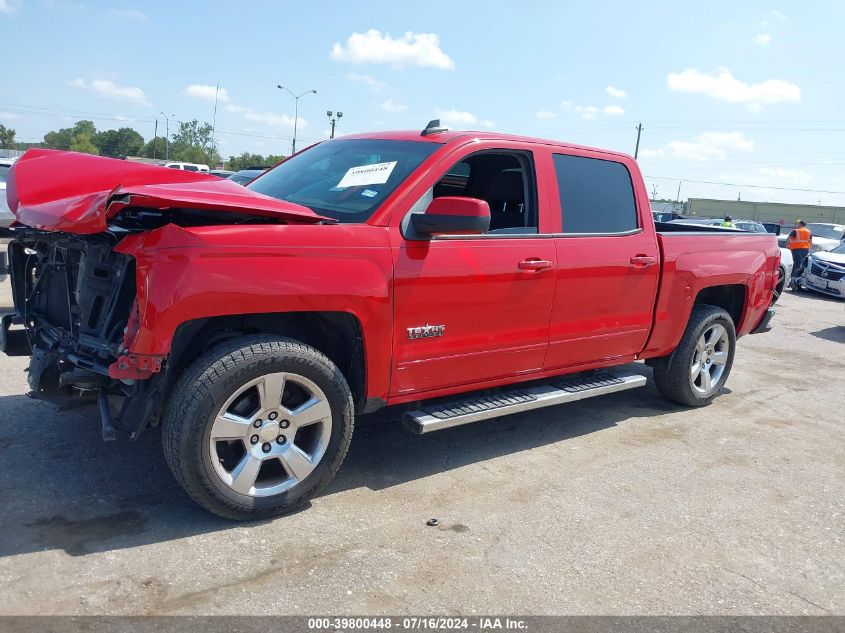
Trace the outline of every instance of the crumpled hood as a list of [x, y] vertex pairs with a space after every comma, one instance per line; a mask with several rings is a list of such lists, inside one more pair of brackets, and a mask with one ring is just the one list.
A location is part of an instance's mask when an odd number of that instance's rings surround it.
[[31, 149], [11, 167], [7, 181], [7, 201], [18, 223], [38, 229], [83, 234], [99, 233], [107, 230], [107, 221], [129, 205], [160, 209], [175, 208], [191, 208], [223, 213], [235, 213], [280, 218], [297, 223], [314, 223], [335, 220], [318, 216], [308, 208], [251, 191], [231, 181], [204, 174], [78, 153], [43, 149]]

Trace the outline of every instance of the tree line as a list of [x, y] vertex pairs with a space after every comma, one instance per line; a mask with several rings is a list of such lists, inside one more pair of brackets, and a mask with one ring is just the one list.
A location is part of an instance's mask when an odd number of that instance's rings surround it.
[[235, 171], [249, 167], [270, 166], [286, 157], [282, 155], [264, 155], [245, 152], [239, 156], [230, 156], [228, 160], [222, 159], [213, 140], [211, 125], [194, 120], [180, 123], [176, 131], [170, 136], [169, 145], [166, 137], [156, 136], [146, 142], [142, 135], [130, 127], [98, 131], [91, 120], [80, 120], [71, 127], [48, 132], [41, 143], [17, 143], [15, 130], [0, 123], [0, 148], [25, 150], [34, 147], [41, 147], [79, 152], [117, 158], [133, 156], [164, 160], [167, 155], [173, 161], [207, 164], [213, 167], [219, 163], [224, 163], [225, 168]]

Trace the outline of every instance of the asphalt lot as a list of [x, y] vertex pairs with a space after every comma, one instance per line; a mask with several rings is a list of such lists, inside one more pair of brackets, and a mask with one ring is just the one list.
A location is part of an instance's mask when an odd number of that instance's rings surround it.
[[[773, 333], [742, 339], [727, 391], [708, 409], [686, 410], [663, 401], [652, 387], [415, 437], [388, 419], [358, 432], [346, 461], [333, 484], [304, 511], [273, 521], [247, 525], [222, 521], [197, 508], [177, 486], [164, 463], [156, 431], [137, 442], [102, 443], [95, 409], [59, 410], [26, 397], [25, 359], [0, 357], [0, 614], [390, 614], [413, 613], [630, 614], [845, 614], [845, 415], [845, 311], [842, 303], [817, 296], [783, 296]], [[0, 306], [9, 306], [8, 281], [0, 285]], [[437, 527], [425, 526], [430, 516], [440, 519]]]

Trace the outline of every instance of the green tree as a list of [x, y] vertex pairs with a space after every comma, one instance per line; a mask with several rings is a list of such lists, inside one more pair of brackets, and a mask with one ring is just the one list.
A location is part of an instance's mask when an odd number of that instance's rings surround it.
[[44, 137], [45, 145], [50, 148], [64, 150], [69, 150], [95, 154], [99, 153], [93, 141], [97, 133], [94, 123], [88, 120], [81, 120], [74, 124], [73, 128], [66, 128], [55, 131], [48, 132]]
[[99, 151], [92, 139], [88, 134], [83, 133], [73, 136], [69, 148], [72, 151], [97, 155]]
[[15, 140], [16, 132], [14, 129], [8, 128], [4, 125], [0, 123], [0, 148], [11, 149], [17, 148]]
[[236, 171], [253, 166], [265, 165], [265, 159], [262, 155], [245, 152], [239, 156], [230, 156], [230, 157], [226, 164], [229, 170]]
[[187, 122], [180, 122], [179, 130], [171, 136], [170, 155], [172, 159], [188, 162], [206, 163], [210, 160], [212, 152], [212, 126], [207, 123], [200, 124], [197, 119]]
[[150, 158], [165, 159], [167, 141], [165, 137], [155, 137], [146, 144], [143, 149], [143, 156]]
[[144, 139], [138, 132], [131, 128], [125, 127], [117, 130], [107, 130], [96, 134], [93, 138], [93, 142], [99, 150], [99, 153], [104, 156], [117, 157], [135, 156], [141, 153], [144, 146]]

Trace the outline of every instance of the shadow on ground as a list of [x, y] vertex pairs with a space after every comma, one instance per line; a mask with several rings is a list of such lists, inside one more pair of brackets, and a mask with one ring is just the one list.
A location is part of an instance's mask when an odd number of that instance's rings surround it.
[[834, 326], [810, 333], [814, 337], [834, 342], [845, 343], [845, 325], [841, 326]]
[[[243, 526], [217, 518], [198, 507], [176, 484], [165, 464], [158, 429], [147, 432], [136, 444], [125, 440], [105, 444], [101, 439], [96, 408], [86, 407], [60, 413], [51, 405], [21, 396], [0, 397], [0, 458], [5, 466], [0, 472], [0, 534], [0, 557], [58, 548], [74, 556], [165, 541]], [[661, 399], [650, 387], [535, 412], [519, 414], [421, 436], [411, 434], [398, 423], [402, 412], [392, 411], [361, 420], [344, 465], [323, 495], [331, 495], [355, 488], [379, 490], [452, 469], [606, 429], [634, 417], [660, 416], [680, 409]]]

